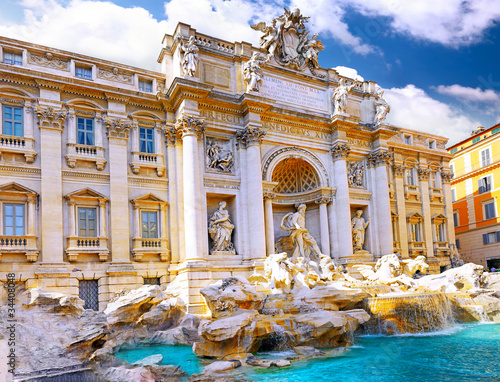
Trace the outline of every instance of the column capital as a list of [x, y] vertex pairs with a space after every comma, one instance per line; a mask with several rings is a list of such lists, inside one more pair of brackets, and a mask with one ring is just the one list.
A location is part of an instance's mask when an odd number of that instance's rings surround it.
[[182, 116], [177, 119], [174, 129], [184, 138], [186, 136], [194, 136], [198, 139], [200, 139], [206, 127], [203, 124], [204, 120], [200, 119], [196, 119], [190, 116]]
[[385, 150], [378, 150], [380, 151], [370, 153], [367, 158], [368, 164], [369, 167], [384, 166], [385, 166], [389, 165], [393, 158], [393, 153], [390, 152]]
[[270, 191], [264, 191], [263, 196], [263, 197], [265, 200], [270, 199], [274, 199], [276, 197], [276, 193], [274, 193]]
[[181, 136], [182, 134], [180, 130], [176, 130], [176, 129], [177, 128], [166, 125], [163, 131], [166, 139], [166, 145], [169, 146], [175, 146], [176, 143], [181, 140]]
[[429, 175], [431, 171], [430, 169], [426, 168], [418, 167], [417, 170], [419, 180], [424, 181], [428, 181]]
[[323, 195], [315, 199], [315, 203], [319, 205], [322, 204], [327, 204], [331, 202], [332, 202], [333, 198], [331, 196]]
[[391, 167], [393, 167], [393, 172], [395, 177], [404, 177], [404, 173], [406, 169], [406, 167], [402, 165], [398, 164], [395, 164]]
[[108, 117], [104, 118], [104, 123], [107, 129], [108, 138], [111, 137], [124, 139], [128, 139], [131, 126], [131, 124], [129, 121], [122, 119], [114, 119]]
[[441, 171], [441, 176], [442, 180], [444, 183], [448, 183], [451, 182], [452, 178], [454, 177], [454, 173], [448, 171], [442, 170]]
[[247, 127], [244, 129], [236, 132], [236, 136], [237, 146], [240, 146], [244, 148], [253, 145], [261, 145], [263, 139], [267, 132], [264, 128], [260, 127]]
[[334, 160], [341, 159], [345, 159], [349, 156], [351, 149], [349, 145], [345, 143], [340, 142], [336, 142], [332, 147], [331, 152]]
[[38, 118], [39, 127], [44, 128], [53, 129], [61, 131], [64, 127], [64, 121], [66, 117], [67, 113], [64, 109], [55, 110], [51, 107], [36, 107], [35, 112]]

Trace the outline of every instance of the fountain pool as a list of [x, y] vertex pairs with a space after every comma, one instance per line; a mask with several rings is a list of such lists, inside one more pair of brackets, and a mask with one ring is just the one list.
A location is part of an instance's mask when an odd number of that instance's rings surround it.
[[[344, 352], [331, 357], [293, 362], [291, 367], [280, 369], [275, 368], [263, 369], [244, 367], [235, 370], [246, 374], [252, 380], [262, 382], [328, 381], [357, 382], [390, 382], [411, 381], [426, 382], [445, 381], [462, 382], [479, 381], [496, 382], [500, 381], [500, 366], [498, 360], [500, 348], [500, 324], [479, 324], [459, 325], [439, 332], [391, 336], [373, 335], [358, 336], [355, 341], [355, 345]], [[199, 373], [202, 367], [188, 346], [166, 346], [152, 346], [120, 351], [115, 355], [129, 362], [133, 362], [150, 355], [162, 353], [164, 357], [163, 364], [172, 364], [179, 365], [189, 373]], [[293, 352], [281, 352], [277, 354], [259, 354], [259, 356], [272, 357], [277, 355], [285, 357]]]

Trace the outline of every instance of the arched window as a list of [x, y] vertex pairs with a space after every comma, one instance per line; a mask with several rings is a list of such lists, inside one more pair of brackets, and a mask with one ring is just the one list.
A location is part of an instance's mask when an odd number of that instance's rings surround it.
[[275, 169], [272, 176], [272, 182], [279, 182], [275, 189], [275, 192], [283, 194], [288, 194], [299, 193], [313, 190], [319, 187], [319, 181], [318, 176], [314, 168], [309, 163], [302, 159], [298, 158], [287, 158], [278, 164]]

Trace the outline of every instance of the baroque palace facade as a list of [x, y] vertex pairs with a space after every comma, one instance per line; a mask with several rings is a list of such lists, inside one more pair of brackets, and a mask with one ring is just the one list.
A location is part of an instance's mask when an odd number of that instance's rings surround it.
[[280, 30], [264, 22], [253, 27], [264, 32], [259, 49], [247, 43], [231, 43], [204, 35], [180, 22], [172, 36], [166, 34], [159, 57], [161, 73], [0, 37], [0, 155], [0, 279], [12, 271], [26, 288], [38, 287], [84, 298], [88, 307], [102, 309], [118, 292], [148, 283], [167, 284], [175, 278], [191, 311], [201, 313], [205, 308], [198, 289], [231, 274], [248, 276], [262, 268], [266, 255], [289, 248], [290, 241], [298, 240], [286, 222], [299, 210], [303, 219], [291, 222], [304, 233], [300, 240], [345, 265], [374, 262], [382, 255], [398, 252], [404, 259], [424, 254], [434, 273], [449, 265], [450, 243], [455, 243], [450, 185], [449, 153], [445, 150], [446, 138], [386, 124], [384, 120], [389, 108], [380, 89], [371, 81], [355, 81], [320, 67], [316, 59], [322, 43], [308, 37], [300, 11], [295, 9], [279, 18]]

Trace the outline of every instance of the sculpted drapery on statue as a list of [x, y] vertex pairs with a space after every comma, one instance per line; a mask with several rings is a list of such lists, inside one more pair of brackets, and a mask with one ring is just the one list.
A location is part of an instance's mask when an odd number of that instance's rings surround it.
[[[318, 35], [316, 33], [309, 39], [309, 31], [306, 30], [305, 25], [308, 21], [309, 17], [302, 16], [299, 9], [295, 7], [290, 11], [284, 7], [285, 13], [280, 17], [273, 19], [272, 24], [267, 24], [263, 21], [251, 26], [251, 27], [264, 33], [260, 41], [260, 47], [268, 51], [266, 62], [273, 57], [279, 64], [299, 70], [303, 70], [308, 66], [319, 69], [318, 56], [319, 51], [324, 49], [323, 43], [317, 39]], [[276, 28], [276, 22], [280, 22], [279, 28]]]
[[383, 98], [384, 92], [381, 88], [377, 88], [375, 92], [375, 110], [374, 125], [377, 126], [381, 124], [386, 118], [388, 113], [390, 112], [390, 106], [387, 101]]
[[183, 58], [182, 63], [184, 74], [190, 76], [194, 77], [197, 68], [198, 60], [198, 53], [199, 49], [195, 43], [195, 37], [191, 36], [186, 44], [182, 43], [180, 50], [184, 54]]
[[208, 223], [208, 228], [212, 241], [213, 239], [212, 253], [217, 252], [228, 252], [235, 253], [234, 246], [231, 240], [231, 235], [234, 227], [229, 218], [229, 212], [225, 210], [226, 202], [222, 201], [215, 212], [211, 216]]
[[353, 218], [351, 222], [352, 227], [353, 243], [353, 247], [354, 251], [362, 251], [365, 238], [365, 233], [366, 229], [370, 222], [370, 218], [365, 223], [365, 219], [361, 216], [363, 212], [362, 210], [356, 210], [356, 217]]
[[293, 246], [292, 260], [298, 257], [302, 257], [315, 262], [319, 263], [321, 252], [314, 237], [311, 236], [305, 226], [305, 218], [306, 204], [301, 204], [297, 207], [297, 211], [289, 213], [283, 217], [281, 224], [282, 229], [289, 232], [289, 237]]
[[358, 83], [357, 81], [353, 81], [349, 85], [344, 78], [341, 78], [338, 85], [333, 94], [332, 99], [334, 103], [334, 115], [341, 114], [346, 114], [347, 99], [348, 95], [352, 90]]
[[248, 92], [252, 91], [259, 92], [262, 81], [263, 75], [264, 77], [261, 67], [265, 62], [260, 56], [258, 52], [254, 52], [250, 60], [245, 63], [243, 71], [245, 83], [248, 85], [246, 91]]

